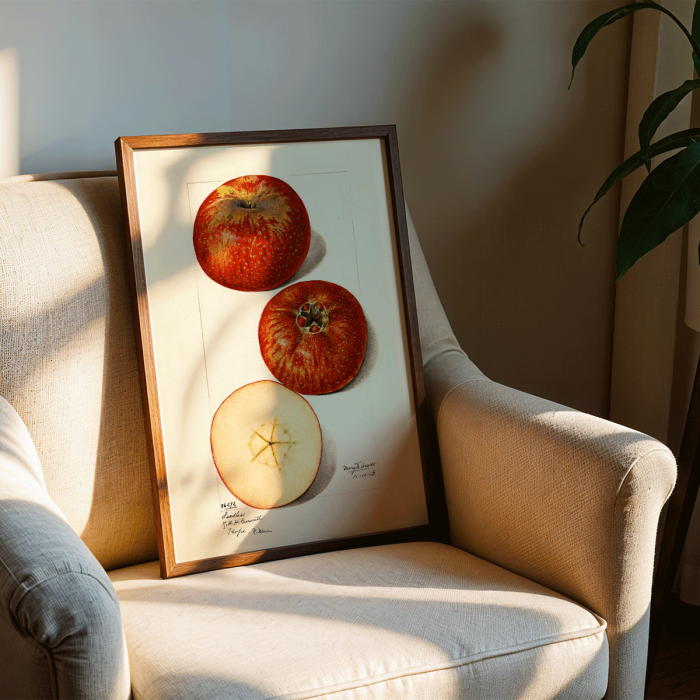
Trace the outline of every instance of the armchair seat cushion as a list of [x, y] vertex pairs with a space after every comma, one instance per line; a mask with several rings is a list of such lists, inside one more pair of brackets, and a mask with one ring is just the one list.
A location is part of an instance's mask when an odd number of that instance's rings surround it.
[[409, 543], [322, 554], [162, 580], [156, 562], [109, 572], [119, 598], [130, 657], [134, 700], [220, 699], [241, 700], [329, 698], [336, 700], [391, 698], [499, 698], [602, 698], [608, 682], [608, 648], [604, 621], [567, 598], [454, 547], [433, 543]]

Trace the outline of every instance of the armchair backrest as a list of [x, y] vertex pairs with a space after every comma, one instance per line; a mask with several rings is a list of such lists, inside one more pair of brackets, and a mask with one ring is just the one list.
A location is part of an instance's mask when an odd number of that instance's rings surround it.
[[12, 404], [27, 425], [41, 459], [48, 491], [72, 526], [106, 569], [156, 559], [157, 551], [137, 361], [132, 322], [118, 186], [116, 176], [64, 176], [38, 180], [29, 175], [0, 182], [0, 394]]
[[[49, 493], [75, 530], [107, 570], [158, 558], [146, 444], [119, 192], [116, 175], [108, 173], [62, 173], [37, 176], [21, 176], [0, 181], [0, 394], [15, 408], [27, 426], [37, 448]], [[424, 364], [446, 351], [461, 351], [445, 317], [409, 216], [412, 261]]]

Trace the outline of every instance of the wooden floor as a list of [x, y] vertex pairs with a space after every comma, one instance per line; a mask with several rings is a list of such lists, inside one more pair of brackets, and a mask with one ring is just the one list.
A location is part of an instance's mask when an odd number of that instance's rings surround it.
[[652, 700], [700, 700], [700, 607], [684, 603], [674, 594], [673, 601], [669, 606], [668, 616], [664, 624], [660, 645], [653, 673], [648, 697]]

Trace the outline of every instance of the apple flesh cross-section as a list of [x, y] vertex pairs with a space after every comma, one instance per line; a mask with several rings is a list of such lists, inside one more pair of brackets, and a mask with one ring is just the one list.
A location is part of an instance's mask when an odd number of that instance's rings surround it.
[[233, 495], [246, 505], [259, 509], [269, 509], [288, 504], [306, 492], [316, 477], [321, 459], [322, 437], [319, 422], [309, 403], [300, 395], [276, 382], [264, 380], [243, 386], [229, 396], [220, 406], [213, 419], [211, 429], [211, 445], [213, 460], [223, 482]]

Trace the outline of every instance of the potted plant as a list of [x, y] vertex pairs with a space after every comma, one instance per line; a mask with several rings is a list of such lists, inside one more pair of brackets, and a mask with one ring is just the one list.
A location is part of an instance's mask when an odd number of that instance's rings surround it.
[[[581, 244], [581, 233], [585, 218], [592, 206], [617, 183], [640, 168], [645, 167], [647, 174], [625, 212], [620, 228], [616, 253], [616, 283], [643, 256], [665, 241], [668, 236], [684, 226], [700, 212], [700, 129], [688, 129], [671, 134], [656, 142], [651, 143], [659, 127], [686, 95], [700, 87], [700, 79], [696, 78], [660, 95], [653, 100], [643, 115], [638, 128], [640, 149], [609, 174], [579, 222], [578, 239]], [[700, 482], [700, 362], [693, 388], [678, 461], [678, 476], [676, 488], [669, 501], [666, 522], [652, 590], [649, 652], [647, 667], [647, 690], [660, 637], [664, 608], [676, 575]], [[651, 0], [643, 0], [602, 14], [584, 28], [575, 43], [572, 56], [572, 83], [577, 64], [583, 57], [591, 41], [599, 31], [634, 12], [646, 9], [654, 9], [668, 16], [682, 31], [689, 43], [696, 75], [700, 75], [700, 0], [696, 0], [690, 32], [672, 12]], [[677, 152], [652, 168], [652, 158], [672, 151]], [[700, 264], [700, 248], [696, 263]]]
[[[686, 95], [700, 87], [700, 79], [686, 80], [682, 85], [659, 96], [650, 104], [643, 116], [638, 127], [640, 150], [627, 159], [610, 174], [581, 218], [578, 235], [579, 244], [584, 221], [592, 206], [620, 181], [641, 167], [646, 167], [648, 174], [627, 208], [620, 229], [616, 259], [616, 282], [620, 279], [637, 260], [663, 242], [666, 238], [689, 222], [700, 210], [700, 129], [690, 129], [674, 133], [652, 144], [652, 140], [659, 127]], [[634, 4], [626, 5], [601, 15], [586, 26], [577, 39], [572, 54], [572, 83], [576, 67], [584, 55], [591, 41], [599, 31], [634, 12], [644, 9], [655, 9], [669, 16], [680, 28], [690, 43], [695, 71], [700, 75], [700, 3], [696, 1], [691, 33], [670, 10], [650, 0], [646, 0]], [[675, 150], [679, 151], [651, 170], [652, 158]]]

